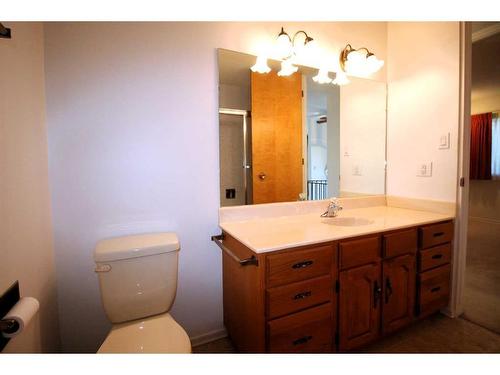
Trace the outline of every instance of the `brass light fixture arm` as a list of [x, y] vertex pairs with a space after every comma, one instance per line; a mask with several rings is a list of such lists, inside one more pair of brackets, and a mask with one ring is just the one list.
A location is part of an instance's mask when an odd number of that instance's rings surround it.
[[308, 35], [305, 31], [301, 30], [297, 31], [293, 36], [291, 39], [290, 35], [286, 32], [285, 32], [283, 27], [281, 27], [281, 31], [278, 35], [278, 39], [281, 35], [286, 35], [292, 45], [292, 49], [291, 54], [282, 59], [285, 60], [292, 58], [295, 54], [294, 50], [296, 37], [300, 34], [304, 34], [305, 36], [304, 45], [305, 45], [310, 42], [314, 39]]
[[366, 57], [373, 55], [373, 53], [369, 51], [366, 47], [362, 47], [355, 49], [349, 44], [346, 45], [346, 46], [341, 52], [339, 56], [339, 60], [340, 66], [345, 73], [345, 63], [347, 59], [348, 54], [351, 52], [355, 51], [364, 50], [367, 52]]
[[305, 31], [301, 30], [298, 30], [294, 35], [292, 39], [292, 45], [295, 46], [295, 40], [298, 35], [302, 33], [303, 34], [305, 35], [304, 45], [305, 45], [313, 40]]

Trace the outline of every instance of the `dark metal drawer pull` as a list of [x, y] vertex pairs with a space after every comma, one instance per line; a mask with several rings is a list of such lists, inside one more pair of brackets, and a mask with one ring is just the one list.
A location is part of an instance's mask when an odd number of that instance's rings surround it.
[[437, 255], [433, 255], [432, 258], [433, 259], [440, 259], [444, 256], [441, 254], [435, 254]]
[[304, 299], [311, 296], [312, 294], [312, 292], [311, 291], [307, 291], [305, 292], [304, 292], [297, 294], [292, 298], [295, 300], [297, 300]]
[[292, 266], [293, 269], [298, 269], [305, 268], [312, 265], [313, 263], [312, 259], [307, 261], [305, 261], [297, 263]]
[[293, 341], [293, 344], [294, 346], [307, 343], [308, 341], [312, 339], [312, 336], [305, 336]]
[[439, 237], [444, 235], [444, 232], [435, 232], [437, 233], [433, 233], [433, 237]]
[[440, 287], [435, 287], [431, 289], [431, 292], [436, 292], [440, 290], [442, 288]]

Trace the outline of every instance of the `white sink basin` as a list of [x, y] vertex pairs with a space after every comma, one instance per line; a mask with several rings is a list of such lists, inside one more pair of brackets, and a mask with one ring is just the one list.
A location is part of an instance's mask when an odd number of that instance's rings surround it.
[[323, 219], [323, 223], [331, 225], [344, 226], [358, 226], [369, 225], [374, 223], [374, 221], [366, 218], [358, 217], [336, 217], [334, 218], [328, 218], [324, 220]]

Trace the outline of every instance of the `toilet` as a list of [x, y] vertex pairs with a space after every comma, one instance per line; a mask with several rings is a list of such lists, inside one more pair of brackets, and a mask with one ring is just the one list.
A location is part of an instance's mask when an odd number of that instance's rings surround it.
[[178, 264], [179, 242], [175, 233], [154, 233], [113, 238], [100, 241], [94, 250], [95, 270], [98, 275], [102, 302], [105, 312], [113, 326], [97, 353], [191, 353], [191, 345], [188, 335], [169, 313], [176, 296]]

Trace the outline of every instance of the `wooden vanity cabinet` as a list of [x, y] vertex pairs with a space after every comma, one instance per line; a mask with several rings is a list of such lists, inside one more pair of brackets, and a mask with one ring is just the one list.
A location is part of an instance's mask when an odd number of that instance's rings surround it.
[[342, 241], [339, 245], [340, 270], [339, 277], [339, 350], [348, 351], [366, 344], [372, 341], [379, 335], [380, 323], [381, 265], [381, 255], [380, 236], [372, 236], [359, 239]]
[[407, 325], [413, 321], [414, 317], [415, 295], [416, 272], [415, 271], [415, 253], [396, 257], [383, 262], [382, 280], [383, 287], [382, 288], [382, 332], [385, 334], [390, 333]]
[[414, 317], [416, 271], [417, 230], [413, 229], [339, 242], [340, 260], [339, 331], [340, 351], [348, 351], [358, 348], [371, 342], [380, 336], [394, 331], [412, 322]]
[[266, 332], [266, 351], [273, 353], [314, 352], [332, 352], [336, 349], [334, 340], [337, 322], [337, 300], [334, 296], [337, 277], [337, 243], [327, 243], [272, 253], [265, 256], [266, 274], [265, 290]]
[[[223, 284], [224, 322], [230, 338], [239, 352], [262, 352], [281, 353], [353, 351], [385, 335], [400, 329], [416, 319], [437, 311], [448, 303], [452, 228], [451, 222], [375, 234], [331, 242], [259, 254], [253, 252], [228, 234], [224, 234], [223, 244], [233, 255], [223, 252]], [[236, 259], [245, 259], [254, 256], [258, 264], [243, 266]]]
[[380, 278], [380, 262], [375, 262], [356, 267], [340, 272], [339, 315], [339, 349], [342, 351], [348, 351], [366, 344], [372, 341], [379, 335], [380, 321], [380, 297], [379, 299], [381, 281]]
[[419, 228], [419, 247], [418, 258], [419, 272], [417, 276], [417, 299], [416, 314], [420, 319], [434, 313], [447, 306], [449, 300], [451, 271], [451, 256], [453, 233], [453, 221], [427, 225]]

